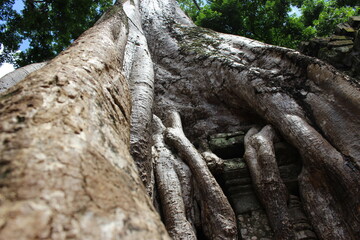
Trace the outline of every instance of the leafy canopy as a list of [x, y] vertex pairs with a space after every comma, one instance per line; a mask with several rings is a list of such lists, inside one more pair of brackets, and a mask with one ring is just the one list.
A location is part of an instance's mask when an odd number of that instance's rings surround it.
[[[308, 40], [313, 37], [329, 35], [338, 23], [347, 21], [349, 16], [355, 15], [360, 13], [359, 0], [210, 0], [200, 2], [201, 9], [196, 8], [194, 2], [197, 0], [178, 0], [181, 6], [197, 25], [213, 29], [221, 32], [235, 34], [259, 40], [268, 43], [276, 45], [294, 48], [302, 41]], [[292, 7], [298, 7], [300, 15], [290, 14]]]
[[[95, 22], [112, 3], [112, 0], [23, 0], [24, 5], [24, 9], [19, 13], [13, 10], [14, 0], [0, 0], [0, 41], [3, 51], [0, 57], [1, 63], [5, 61], [22, 66], [31, 63], [44, 61], [52, 58], [65, 48], [84, 31], [95, 23]], [[13, 54], [18, 50], [20, 45], [23, 40], [29, 40], [29, 48], [24, 52]]]

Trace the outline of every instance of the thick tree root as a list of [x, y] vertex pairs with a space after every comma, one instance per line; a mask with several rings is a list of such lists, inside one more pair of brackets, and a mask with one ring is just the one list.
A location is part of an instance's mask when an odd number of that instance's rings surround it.
[[[342, 213], [341, 205], [337, 204], [335, 199], [332, 194], [336, 185], [331, 186], [327, 185], [326, 176], [324, 172], [318, 170], [310, 171], [304, 168], [299, 178], [299, 182], [301, 186], [301, 196], [304, 196], [303, 199], [305, 210], [308, 214], [312, 223], [321, 239], [337, 239], [341, 240], [354, 239], [358, 239], [359, 236], [354, 234], [351, 229], [352, 226], [348, 226], [346, 222], [346, 218], [356, 217], [356, 208], [351, 215], [343, 216]], [[338, 198], [343, 198], [343, 201], [347, 201], [346, 195], [340, 196], [339, 194]]]
[[152, 152], [155, 165], [155, 173], [158, 191], [162, 205], [162, 209], [166, 227], [170, 236], [174, 239], [196, 239], [196, 235], [194, 230], [186, 215], [187, 211], [186, 205], [190, 206], [189, 201], [191, 201], [190, 191], [190, 183], [185, 181], [191, 179], [191, 174], [187, 166], [181, 166], [181, 160], [176, 158], [172, 153], [165, 145], [163, 135], [165, 128], [161, 121], [157, 116], [153, 116], [153, 123], [154, 133], [153, 138], [154, 144]]
[[177, 112], [171, 112], [168, 116], [171, 127], [166, 129], [165, 135], [167, 143], [177, 150], [182, 159], [184, 159], [189, 166], [193, 174], [195, 182], [198, 184], [201, 200], [201, 214], [203, 231], [207, 238], [212, 239], [237, 239], [237, 230], [235, 216], [233, 211], [225, 195], [208, 168], [205, 161], [200, 154], [187, 138], [184, 133], [182, 127], [180, 116]]
[[268, 125], [259, 132], [254, 128], [249, 130], [245, 137], [245, 146], [246, 150], [244, 156], [250, 171], [254, 186], [261, 202], [265, 208], [271, 225], [275, 234], [275, 239], [287, 239], [291, 240], [295, 239], [295, 236], [288, 212], [287, 204], [288, 196], [287, 190], [280, 176], [276, 161], [273, 143], [273, 139], [276, 134], [270, 125]]

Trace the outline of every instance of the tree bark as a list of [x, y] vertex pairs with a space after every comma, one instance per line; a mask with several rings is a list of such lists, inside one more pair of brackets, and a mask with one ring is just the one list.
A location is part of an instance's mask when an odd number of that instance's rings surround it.
[[204, 233], [209, 239], [237, 239], [237, 231], [234, 213], [228, 201], [223, 192], [208, 168], [205, 161], [196, 149], [186, 137], [183, 131], [180, 116], [177, 112], [170, 112], [168, 118], [169, 116], [170, 127], [166, 129], [165, 136], [170, 145], [174, 147], [189, 166], [194, 176], [194, 180], [198, 185], [201, 196], [201, 208], [202, 225]]
[[[222, 34], [194, 27], [173, 4], [171, 0], [150, 4], [146, 1], [142, 1], [143, 5], [144, 27], [156, 65], [155, 112], [161, 116], [168, 109], [175, 108], [184, 117], [184, 129], [190, 139], [205, 138], [208, 134], [220, 131], [233, 131], [234, 122], [248, 123], [259, 118], [273, 125], [285, 139], [297, 148], [302, 156], [304, 168], [309, 171], [311, 176], [318, 174], [317, 181], [307, 181], [312, 184], [313, 194], [304, 190], [308, 185], [299, 181], [303, 202], [307, 204], [314, 201], [312, 197], [322, 186], [329, 190], [325, 194], [330, 201], [314, 203], [311, 207], [305, 207], [319, 237], [325, 239], [330, 235], [338, 239], [355, 239], [359, 232], [360, 201], [358, 197], [360, 192], [359, 147], [359, 122], [357, 116], [359, 109], [359, 83], [338, 72], [330, 66], [318, 60], [301, 55], [293, 50], [271, 46], [245, 38]], [[319, 216], [325, 216], [331, 211], [337, 227], [321, 227]], [[247, 118], [245, 113], [253, 112], [253, 119]], [[157, 19], [156, 24], [146, 24], [152, 19]], [[320, 97], [321, 102], [317, 101], [314, 96]], [[175, 23], [165, 20], [174, 19]]]
[[295, 236], [291, 222], [289, 217], [287, 204], [288, 200], [288, 193], [286, 187], [281, 179], [275, 157], [273, 142], [275, 135], [274, 131], [269, 124], [259, 132], [254, 128], [249, 130], [245, 137], [245, 148], [246, 148], [244, 157], [246, 161], [252, 177], [254, 186], [259, 197], [265, 207], [268, 218], [275, 234], [275, 239], [295, 239]]
[[169, 239], [165, 229], [154, 209], [139, 178], [137, 169], [129, 153], [130, 117], [131, 106], [128, 85], [121, 71], [128, 29], [126, 16], [122, 10], [122, 5], [118, 1], [98, 22], [95, 26], [84, 33], [72, 46], [39, 70], [31, 74], [8, 92], [1, 96], [0, 134], [1, 166], [1, 203], [0, 212], [1, 226], [0, 233], [1, 239], [70, 239]]
[[[39, 70], [30, 74], [22, 81], [0, 96], [0, 188], [0, 235], [2, 239], [33, 239], [38, 238], [61, 239], [169, 239], [166, 231], [149, 199], [153, 192], [153, 167], [151, 161], [151, 122], [153, 113], [166, 120], [168, 110], [181, 112], [182, 124], [177, 116], [166, 132], [166, 139], [179, 153], [189, 166], [196, 182], [200, 185], [203, 231], [209, 239], [236, 239], [235, 219], [231, 208], [195, 146], [214, 133], [236, 131], [247, 125], [271, 125], [287, 141], [297, 148], [302, 157], [303, 168], [299, 180], [300, 195], [308, 216], [320, 239], [356, 239], [360, 234], [360, 140], [359, 134], [360, 124], [360, 84], [321, 61], [304, 56], [293, 50], [272, 46], [238, 36], [227, 35], [196, 27], [179, 8], [174, 0], [135, 0], [116, 3], [114, 7], [103, 16], [94, 27], [85, 32], [72, 46]], [[163, 201], [178, 199], [180, 205], [164, 205], [164, 222], [187, 227], [171, 233], [175, 238], [181, 236], [194, 236], [189, 173], [184, 164], [176, 160], [170, 165], [163, 157], [155, 167]], [[280, 183], [273, 195], [285, 201], [283, 188]], [[165, 180], [165, 169], [169, 170], [170, 179], [177, 187], [172, 190]], [[259, 152], [269, 146], [269, 142], [257, 147]]]
[[152, 110], [154, 90], [154, 75], [153, 66], [146, 39], [143, 32], [141, 22], [141, 17], [138, 8], [138, 3], [128, 1], [123, 4], [125, 12], [129, 19], [129, 34], [124, 55], [125, 61], [123, 65], [123, 69], [125, 76], [129, 83], [132, 97], [131, 127], [130, 142], [130, 152], [136, 163], [142, 180], [147, 190], [149, 196], [152, 197], [154, 189], [154, 179], [153, 168], [151, 158], [151, 132]]
[[[186, 166], [181, 169], [178, 165], [182, 165], [181, 160], [176, 158], [166, 146], [164, 140], [164, 135], [165, 127], [157, 116], [153, 116], [154, 133], [153, 138], [154, 143], [153, 152], [153, 156], [155, 164], [155, 172], [158, 190], [164, 215], [165, 224], [170, 236], [174, 239], [197, 239], [196, 234], [187, 216], [186, 206], [191, 206], [190, 202], [192, 197], [189, 188], [191, 185], [190, 181], [191, 179], [191, 174], [189, 170]], [[183, 182], [187, 180], [189, 182]]]
[[0, 93], [5, 91], [9, 88], [13, 86], [17, 83], [23, 80], [26, 76], [35, 71], [41, 68], [47, 64], [47, 62], [44, 62], [40, 63], [36, 63], [25, 66], [17, 69], [7, 74], [1, 78], [0, 79]]

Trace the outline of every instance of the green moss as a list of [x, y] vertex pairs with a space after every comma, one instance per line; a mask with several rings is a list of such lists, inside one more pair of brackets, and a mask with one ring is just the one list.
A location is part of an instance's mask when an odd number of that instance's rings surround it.
[[211, 30], [199, 27], [185, 27], [177, 24], [173, 24], [174, 28], [175, 39], [179, 42], [181, 52], [189, 54], [194, 53], [199, 56], [199, 58], [203, 57], [207, 57], [219, 54], [219, 52], [217, 49], [221, 42], [221, 39], [217, 33]]

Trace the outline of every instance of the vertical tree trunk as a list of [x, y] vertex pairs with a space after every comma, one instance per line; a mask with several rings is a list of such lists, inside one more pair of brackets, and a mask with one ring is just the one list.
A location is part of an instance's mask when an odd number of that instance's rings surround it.
[[125, 76], [129, 83], [132, 97], [131, 129], [130, 140], [130, 152], [136, 163], [142, 180], [150, 197], [153, 197], [154, 185], [154, 176], [151, 158], [151, 132], [152, 110], [154, 90], [154, 76], [153, 65], [148, 48], [147, 41], [142, 30], [141, 17], [138, 8], [138, 2], [127, 1], [123, 4], [125, 12], [129, 19], [129, 35], [124, 55], [125, 57], [123, 68]]
[[131, 104], [127, 81], [121, 73], [121, 69], [127, 36], [127, 18], [122, 10], [122, 6], [119, 1], [98, 22], [95, 26], [84, 33], [72, 46], [39, 70], [31, 74], [20, 83], [1, 96], [0, 111], [0, 144], [1, 201], [0, 214], [1, 224], [0, 233], [1, 239], [85, 239], [169, 239], [165, 229], [153, 208], [138, 175], [136, 167], [129, 153], [130, 118]]
[[[4, 239], [33, 239], [38, 238], [61, 239], [170, 239], [147, 194], [153, 194], [153, 183], [150, 144], [152, 113], [164, 120], [169, 109], [181, 113], [182, 122], [177, 114], [172, 114], [171, 127], [166, 130], [166, 140], [188, 164], [189, 169], [179, 161], [167, 162], [163, 142], [159, 140], [159, 130], [154, 134], [156, 168], [161, 198], [167, 204], [163, 206], [165, 221], [174, 238], [184, 236], [194, 238], [192, 209], [190, 197], [192, 193], [187, 177], [190, 169], [199, 188], [203, 226], [202, 230], [209, 239], [236, 239], [236, 226], [233, 211], [195, 146], [216, 132], [232, 132], [253, 124], [271, 124], [281, 136], [298, 149], [302, 157], [303, 167], [299, 182], [301, 199], [319, 239], [356, 239], [360, 234], [360, 141], [359, 136], [360, 84], [319, 61], [302, 55], [292, 50], [271, 46], [241, 37], [222, 34], [196, 27], [179, 8], [174, 0], [135, 0], [118, 2], [97, 24], [82, 35], [72, 46], [39, 70], [30, 74], [21, 82], [0, 96], [0, 188], [0, 236]], [[286, 194], [278, 176], [271, 151], [271, 137], [260, 131], [248, 145], [256, 151], [257, 165], [251, 166], [254, 170], [264, 161], [271, 165], [265, 175], [273, 175], [276, 179], [273, 195], [279, 198], [267, 198], [260, 175], [253, 175], [263, 202], [274, 222], [274, 229], [284, 229], [285, 239], [292, 235], [285, 211]], [[278, 205], [278, 211], [269, 210], [271, 204]], [[166, 182], [167, 176], [176, 187], [172, 188]], [[262, 134], [268, 140], [259, 145]], [[176, 200], [179, 205], [170, 205], [171, 199]], [[139, 168], [130, 156], [130, 148]], [[270, 153], [262, 155], [264, 149]]]

